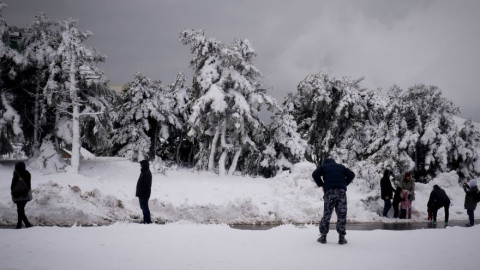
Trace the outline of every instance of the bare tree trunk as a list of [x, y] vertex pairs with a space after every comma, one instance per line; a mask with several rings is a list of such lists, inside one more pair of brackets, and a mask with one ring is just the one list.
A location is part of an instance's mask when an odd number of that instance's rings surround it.
[[219, 160], [218, 165], [219, 163], [219, 176], [225, 176], [225, 161], [228, 153], [229, 152], [225, 149], [222, 153]]
[[179, 142], [176, 148], [176, 159], [177, 165], [180, 165], [180, 150], [183, 142], [184, 134], [185, 133], [181, 132]]
[[236, 151], [228, 172], [228, 175], [233, 175], [233, 174], [235, 171], [237, 166], [238, 160], [242, 151], [241, 147], [238, 147], [240, 148]]
[[58, 131], [58, 126], [60, 118], [60, 114], [57, 109], [57, 111], [55, 113], [55, 128], [54, 141], [56, 149], [56, 151], [60, 151], [60, 144], [57, 135], [56, 135]]
[[208, 171], [213, 171], [214, 169], [214, 160], [216, 148], [216, 146], [220, 133], [220, 131], [218, 127], [217, 126], [214, 137], [212, 138], [211, 149], [209, 159], [208, 167]]
[[34, 151], [37, 151], [39, 149], [40, 145], [39, 139], [40, 119], [40, 95], [38, 87], [36, 88], [35, 99], [34, 118], [34, 130], [33, 147]]
[[80, 140], [80, 116], [78, 96], [78, 91], [76, 83], [75, 72], [76, 69], [75, 64], [76, 60], [75, 56], [72, 56], [70, 67], [69, 81], [70, 83], [70, 95], [72, 102], [72, 146], [71, 165], [74, 173], [78, 173], [80, 164], [80, 149], [81, 145]]

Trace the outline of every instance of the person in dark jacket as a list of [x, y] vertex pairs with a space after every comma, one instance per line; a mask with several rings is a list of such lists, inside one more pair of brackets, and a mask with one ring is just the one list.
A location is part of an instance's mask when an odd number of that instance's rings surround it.
[[16, 229], [20, 229], [22, 226], [22, 221], [27, 228], [32, 226], [28, 220], [25, 213], [25, 207], [28, 201], [31, 200], [31, 174], [26, 170], [26, 166], [24, 162], [19, 162], [15, 164], [15, 169], [13, 175], [11, 186], [12, 201], [17, 204], [17, 209], [18, 219]]
[[136, 190], [136, 197], [138, 197], [141, 210], [142, 210], [144, 218], [144, 224], [148, 224], [152, 223], [148, 203], [151, 194], [152, 176], [149, 168], [149, 164], [148, 160], [143, 160], [140, 162], [141, 168], [141, 172], [137, 183]]
[[346, 191], [349, 184], [353, 181], [355, 174], [350, 170], [344, 166], [336, 163], [334, 159], [329, 158], [324, 161], [322, 166], [318, 167], [313, 173], [312, 176], [318, 187], [323, 187], [324, 193], [324, 212], [319, 229], [321, 235], [317, 241], [321, 243], [326, 243], [326, 237], [329, 231], [330, 220], [334, 209], [338, 218], [336, 228], [339, 235], [339, 244], [346, 244], [347, 242], [345, 238], [346, 232], [347, 202]]
[[392, 204], [394, 211], [394, 218], [399, 218], [400, 212], [399, 207], [402, 200], [401, 196], [402, 189], [399, 187], [397, 185], [394, 191], [393, 200]]
[[432, 213], [432, 222], [435, 226], [437, 219], [437, 213], [440, 208], [444, 207], [445, 215], [445, 226], [448, 226], [449, 214], [450, 199], [447, 195], [446, 192], [437, 185], [434, 185], [432, 190], [427, 204], [427, 208], [429, 213]]
[[465, 192], [466, 193], [465, 198], [464, 206], [467, 211], [468, 217], [469, 215], [469, 221], [470, 222], [465, 225], [468, 227], [474, 226], [474, 212], [476, 208], [477, 204], [477, 202], [475, 202], [475, 196], [479, 191], [477, 184], [477, 179], [473, 179], [468, 182], [468, 184], [463, 182], [463, 188]]
[[384, 202], [383, 217], [387, 217], [389, 211], [392, 205], [393, 188], [390, 179], [391, 173], [389, 170], [385, 170], [383, 176], [380, 181], [381, 191], [381, 197]]

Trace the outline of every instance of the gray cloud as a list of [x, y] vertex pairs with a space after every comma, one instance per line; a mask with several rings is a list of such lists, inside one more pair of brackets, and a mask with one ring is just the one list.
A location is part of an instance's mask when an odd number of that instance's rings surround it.
[[204, 1], [142, 0], [135, 1], [119, 0], [45, 0], [39, 1], [17, 0], [6, 1], [9, 6], [2, 14], [10, 25], [25, 26], [33, 20], [35, 14], [42, 10], [52, 19], [78, 18], [82, 29], [91, 31], [95, 34], [89, 41], [90, 45], [107, 55], [107, 61], [103, 67], [112, 84], [121, 84], [130, 81], [136, 71], [142, 71], [153, 79], [160, 79], [167, 83], [171, 82], [178, 71], [190, 72], [189, 64], [190, 54], [188, 48], [178, 42], [179, 32], [187, 28], [205, 28], [207, 35], [229, 43], [236, 37], [250, 39], [258, 54], [255, 64], [264, 73], [266, 84], [272, 87], [270, 94], [281, 101], [287, 92], [295, 91], [297, 84], [309, 74], [325, 71], [336, 77], [348, 76], [354, 78], [365, 77], [364, 87], [388, 89], [393, 83], [405, 88], [418, 83], [434, 84], [440, 87], [448, 98], [464, 109], [462, 115], [480, 122], [479, 89], [480, 53], [480, 36], [476, 29], [480, 22], [480, 2], [473, 0], [458, 1], [438, 0], [408, 1], [361, 0], [339, 1], [256, 1], [208, 0]]

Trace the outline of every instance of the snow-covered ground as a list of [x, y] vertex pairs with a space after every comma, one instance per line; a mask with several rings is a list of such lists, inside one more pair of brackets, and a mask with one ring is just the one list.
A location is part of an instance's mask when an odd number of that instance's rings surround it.
[[[34, 225], [111, 225], [106, 226], [36, 227], [20, 230], [0, 229], [0, 269], [200, 269], [439, 269], [477, 269], [478, 245], [480, 241], [480, 227], [449, 227], [445, 229], [406, 231], [347, 231], [348, 246], [337, 245], [338, 237], [333, 224], [325, 246], [317, 242], [318, 227], [314, 225], [283, 225], [269, 230], [251, 231], [230, 228], [226, 223], [310, 223], [319, 221], [323, 210], [322, 193], [311, 180], [312, 163], [297, 164], [291, 173], [286, 172], [272, 179], [254, 178], [241, 176], [221, 177], [211, 173], [198, 173], [183, 169], [172, 169], [163, 174], [153, 174], [152, 197], [150, 203], [153, 219], [167, 225], [146, 225], [134, 223], [141, 220], [141, 212], [134, 194], [140, 165], [115, 157], [83, 161], [79, 176], [70, 172], [45, 174], [31, 168], [34, 200], [27, 204], [26, 214]], [[355, 179], [348, 191], [349, 222], [406, 222], [379, 217], [384, 202], [378, 198], [378, 189], [370, 193], [363, 179]], [[444, 188], [452, 199], [451, 219], [466, 220], [467, 216], [463, 208], [464, 192], [459, 186], [457, 176], [453, 173], [442, 175], [427, 185], [417, 184], [414, 221], [426, 221], [426, 201], [434, 183]], [[0, 225], [14, 225], [16, 221], [16, 209], [10, 198], [10, 187], [13, 164], [0, 166]], [[439, 223], [443, 225], [443, 210], [439, 211]]]
[[349, 244], [341, 246], [337, 244], [337, 235], [335, 231], [329, 234], [325, 245], [316, 242], [318, 227], [311, 225], [300, 227], [286, 225], [263, 231], [249, 231], [232, 229], [225, 225], [211, 225], [174, 223], [165, 225], [150, 225], [118, 223], [110, 226], [61, 228], [57, 227], [36, 227], [24, 230], [0, 230], [0, 269], [40, 269], [57, 270], [70, 269], [74, 270], [97, 269], [182, 269], [234, 270], [239, 269], [279, 270], [303, 269], [423, 269], [442, 270], [463, 269], [467, 270], [478, 269], [478, 244], [480, 240], [480, 225], [471, 228], [457, 227], [449, 227], [445, 229], [406, 231], [348, 231], [347, 237]]
[[[310, 176], [315, 167], [310, 163], [296, 164], [291, 173], [285, 172], [272, 179], [256, 178], [237, 175], [226, 177], [220, 177], [214, 173], [202, 172], [195, 172], [185, 169], [170, 169], [164, 174], [153, 174], [152, 194], [150, 205], [153, 221], [160, 223], [181, 222], [234, 224], [271, 223], [319, 223], [323, 209], [323, 191], [315, 186]], [[140, 166], [127, 160], [116, 158], [98, 158], [93, 160], [83, 160], [79, 175], [69, 172], [46, 174], [28, 167], [32, 175], [33, 200], [27, 204], [26, 213], [32, 223], [38, 225], [104, 225], [116, 222], [139, 222], [142, 218], [141, 212], [135, 192]], [[445, 189], [452, 200], [450, 211], [450, 220], [467, 220], [467, 214], [463, 208], [464, 192], [458, 183], [458, 176], [454, 172], [441, 175], [429, 184], [416, 184], [416, 199], [413, 204], [414, 210], [412, 220], [417, 221], [425, 221], [427, 216], [426, 206], [433, 184], [438, 184]], [[399, 220], [380, 218], [383, 202], [379, 197], [379, 190], [368, 191], [367, 182], [357, 177], [348, 189], [348, 222], [399, 222]], [[16, 221], [16, 208], [10, 198], [10, 187], [13, 168], [13, 164], [0, 166], [0, 225], [14, 225]], [[439, 221], [443, 221], [443, 210], [439, 210]], [[336, 219], [334, 214], [332, 221]]]

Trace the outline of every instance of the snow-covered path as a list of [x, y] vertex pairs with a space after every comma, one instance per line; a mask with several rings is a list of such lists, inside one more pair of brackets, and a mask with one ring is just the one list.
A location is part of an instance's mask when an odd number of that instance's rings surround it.
[[120, 224], [100, 227], [37, 227], [19, 230], [0, 230], [0, 255], [1, 269], [137, 269], [270, 269], [403, 269], [477, 269], [478, 247], [480, 240], [480, 225], [471, 228], [455, 227], [433, 230], [399, 231], [348, 231], [348, 245], [341, 246], [336, 243], [337, 235], [333, 229], [328, 236], [328, 243], [323, 245], [316, 242], [317, 230], [316, 226], [296, 227], [289, 225], [282, 226], [265, 231], [250, 231], [233, 229], [225, 225], [205, 225], [174, 223], [165, 225]]

